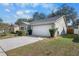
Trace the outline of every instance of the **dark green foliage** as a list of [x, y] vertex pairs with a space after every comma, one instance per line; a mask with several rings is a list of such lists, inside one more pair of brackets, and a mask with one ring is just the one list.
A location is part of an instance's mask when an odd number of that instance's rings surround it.
[[33, 16], [33, 20], [37, 20], [44, 19], [46, 18], [45, 14], [37, 12], [35, 12]]
[[74, 35], [73, 43], [74, 42], [79, 43], [79, 35]]
[[52, 12], [48, 17], [60, 16], [65, 15], [67, 23], [68, 22], [71, 20], [74, 22], [76, 17], [77, 17], [77, 13], [73, 7], [66, 5], [68, 4], [64, 4], [60, 6], [56, 12]]
[[16, 24], [20, 25], [22, 22], [26, 22], [28, 20], [26, 19], [21, 18], [17, 20], [15, 24]]
[[57, 16], [56, 13], [52, 12], [52, 13], [48, 15], [48, 18]]
[[54, 36], [56, 29], [49, 29], [50, 35], [51, 37], [55, 37]]
[[16, 34], [19, 36], [25, 36], [26, 34], [26, 32], [24, 31], [16, 31]]
[[29, 35], [32, 35], [32, 29], [29, 29], [28, 32]]
[[15, 32], [12, 31], [9, 33], [13, 34], [17, 34]]
[[66, 34], [61, 36], [64, 38], [70, 38], [68, 39], [74, 38], [74, 34]]
[[15, 23], [15, 24], [19, 25], [23, 23], [24, 22], [31, 22], [32, 21], [31, 17], [30, 19], [19, 18]]
[[0, 17], [0, 23], [4, 22], [3, 21]]

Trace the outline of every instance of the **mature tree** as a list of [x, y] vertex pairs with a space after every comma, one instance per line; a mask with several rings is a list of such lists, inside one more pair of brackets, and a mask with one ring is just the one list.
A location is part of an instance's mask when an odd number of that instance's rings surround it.
[[32, 22], [33, 20], [33, 18], [30, 18], [26, 21], [28, 22]]
[[26, 22], [28, 20], [26, 19], [20, 18], [16, 21], [15, 25], [16, 24], [20, 25], [22, 22]]
[[67, 22], [71, 20], [74, 21], [75, 21], [76, 16], [77, 18], [77, 13], [74, 8], [67, 5], [68, 4], [63, 4], [63, 5], [59, 7], [57, 11], [54, 13], [50, 14], [51, 17], [56, 16], [60, 15], [59, 16], [65, 15], [66, 17]]
[[45, 14], [37, 12], [36, 11], [33, 15], [33, 20], [36, 20], [45, 19], [46, 15], [45, 17]]
[[0, 23], [0, 31], [1, 29], [8, 30], [10, 29], [10, 25], [6, 23]]
[[56, 13], [52, 12], [52, 13], [48, 15], [48, 18], [57, 16]]
[[3, 21], [0, 17], [0, 23], [4, 22]]
[[15, 24], [19, 25], [23, 23], [24, 22], [30, 22], [34, 19], [31, 18], [27, 19], [23, 18], [19, 18], [15, 23]]

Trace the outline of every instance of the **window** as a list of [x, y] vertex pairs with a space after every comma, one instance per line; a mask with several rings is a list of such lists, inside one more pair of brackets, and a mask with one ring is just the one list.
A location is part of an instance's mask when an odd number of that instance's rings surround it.
[[78, 29], [78, 26], [75, 26], [76, 29]]
[[21, 30], [25, 30], [25, 28], [23, 27], [21, 27]]

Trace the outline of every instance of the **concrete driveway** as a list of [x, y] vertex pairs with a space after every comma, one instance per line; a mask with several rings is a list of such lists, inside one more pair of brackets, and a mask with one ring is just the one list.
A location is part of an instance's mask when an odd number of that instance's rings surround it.
[[24, 36], [23, 37], [19, 37], [11, 38], [0, 40], [0, 47], [5, 51], [6, 51], [19, 47], [29, 44], [36, 42], [43, 39], [44, 38], [36, 37]]

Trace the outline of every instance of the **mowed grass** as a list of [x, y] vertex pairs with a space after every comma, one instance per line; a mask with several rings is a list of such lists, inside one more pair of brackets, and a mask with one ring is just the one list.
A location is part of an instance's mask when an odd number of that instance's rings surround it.
[[12, 50], [6, 52], [7, 55], [12, 56], [75, 56], [79, 55], [79, 43], [76, 43], [72, 42], [73, 38], [73, 35], [69, 35], [71, 34], [60, 37], [56, 38], [51, 38], [45, 39], [41, 41], [39, 41], [35, 43], [23, 46]]

